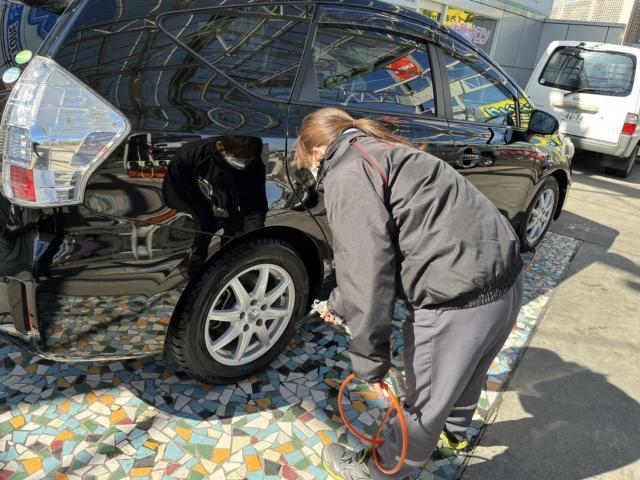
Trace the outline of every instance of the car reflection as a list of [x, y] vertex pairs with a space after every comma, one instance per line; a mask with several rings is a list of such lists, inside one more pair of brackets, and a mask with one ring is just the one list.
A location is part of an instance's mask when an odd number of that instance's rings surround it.
[[263, 143], [260, 138], [251, 136], [221, 136], [188, 143], [178, 151], [169, 166], [163, 184], [163, 193], [166, 205], [180, 212], [190, 214], [195, 223], [197, 233], [194, 238], [191, 250], [186, 260], [186, 271], [190, 277], [200, 269], [208, 257], [209, 246], [215, 233], [222, 231], [222, 244], [239, 235], [264, 227], [268, 208], [266, 189], [266, 169], [262, 159]]

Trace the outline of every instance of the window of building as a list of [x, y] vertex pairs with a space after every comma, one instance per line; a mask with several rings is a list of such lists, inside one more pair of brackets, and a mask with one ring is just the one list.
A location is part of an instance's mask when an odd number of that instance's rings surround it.
[[465, 55], [461, 52], [445, 51], [444, 58], [446, 66], [453, 110], [453, 118], [457, 120], [502, 125], [516, 125], [516, 103], [514, 97], [504, 85], [504, 78], [489, 64], [476, 55]]
[[175, 14], [163, 18], [161, 24], [164, 29], [195, 53], [202, 57], [213, 66], [253, 93], [267, 97], [286, 100], [290, 96], [308, 32], [311, 12], [307, 6], [291, 5], [273, 5], [222, 10], [201, 11]]
[[320, 24], [314, 42], [313, 51], [319, 98], [322, 102], [345, 107], [354, 106], [371, 108], [379, 111], [428, 115], [436, 115], [434, 92], [429, 58], [426, 48], [426, 44], [382, 30], [355, 28], [329, 24]]
[[496, 19], [471, 12], [462, 9], [449, 7], [446, 14], [444, 25], [460, 34], [474, 45], [489, 53], [492, 45], [498, 23]]

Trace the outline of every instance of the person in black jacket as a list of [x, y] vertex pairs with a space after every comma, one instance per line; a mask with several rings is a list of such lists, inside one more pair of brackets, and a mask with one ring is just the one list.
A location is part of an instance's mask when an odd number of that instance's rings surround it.
[[[407, 389], [406, 414], [409, 438], [408, 457], [402, 470], [395, 476], [384, 475], [375, 465], [370, 454], [357, 454], [339, 444], [325, 446], [322, 457], [324, 466], [334, 478], [350, 480], [359, 479], [405, 478], [417, 467], [426, 464], [439, 440], [452, 449], [463, 449], [467, 445], [466, 432], [474, 412], [490, 365], [510, 334], [522, 302], [523, 267], [517, 235], [507, 220], [484, 195], [445, 162], [408, 144], [406, 140], [389, 133], [381, 124], [369, 119], [355, 119], [341, 109], [325, 108], [306, 116], [300, 129], [296, 150], [298, 166], [311, 169], [324, 193], [329, 224], [332, 230], [337, 284], [322, 318], [331, 323], [344, 318], [350, 329], [349, 353], [355, 375], [377, 391], [390, 366], [390, 340], [395, 300], [400, 297], [406, 304], [410, 314], [404, 325], [404, 355]], [[394, 421], [379, 454], [387, 469], [396, 464], [402, 446], [399, 422]]]

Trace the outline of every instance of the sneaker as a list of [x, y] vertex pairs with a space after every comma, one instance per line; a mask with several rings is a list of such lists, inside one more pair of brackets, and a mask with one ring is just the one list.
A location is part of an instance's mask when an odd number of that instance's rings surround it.
[[438, 449], [442, 454], [446, 456], [450, 456], [464, 451], [469, 448], [469, 441], [466, 439], [457, 441], [453, 435], [449, 435], [445, 432], [441, 432], [440, 437], [440, 441], [438, 445]]
[[331, 477], [336, 480], [370, 480], [371, 477], [367, 465], [367, 461], [371, 453], [370, 449], [359, 452], [355, 452], [337, 443], [333, 443], [324, 447], [322, 453], [322, 460], [324, 469], [328, 472]]

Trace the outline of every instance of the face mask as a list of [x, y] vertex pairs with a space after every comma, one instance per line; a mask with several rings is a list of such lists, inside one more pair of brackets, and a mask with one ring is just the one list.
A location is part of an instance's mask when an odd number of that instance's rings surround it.
[[225, 155], [225, 160], [233, 167], [240, 170], [243, 170], [247, 168], [246, 160], [232, 155]]
[[318, 180], [319, 168], [319, 166], [314, 166], [316, 167], [310, 167], [309, 170], [313, 176], [316, 181]]

